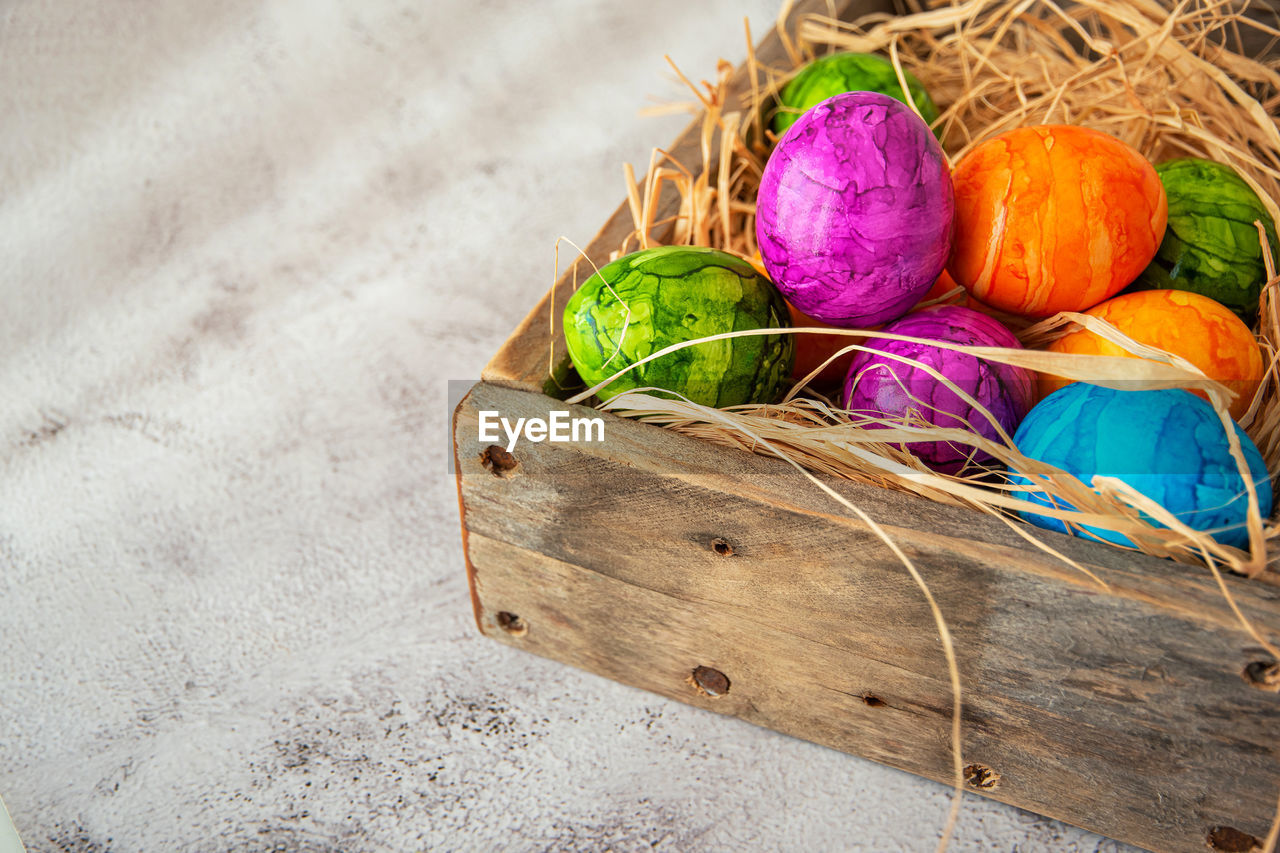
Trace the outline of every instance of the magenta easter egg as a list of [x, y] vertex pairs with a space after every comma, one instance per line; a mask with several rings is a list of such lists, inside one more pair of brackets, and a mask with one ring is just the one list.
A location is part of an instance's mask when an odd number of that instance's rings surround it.
[[940, 274], [950, 252], [954, 199], [948, 168], [942, 149], [926, 124], [901, 101], [875, 92], [849, 92], [830, 98], [805, 112], [779, 141], [765, 167], [758, 192], [756, 228], [761, 257], [766, 270], [788, 301], [802, 312], [829, 324], [850, 328], [870, 326], [898, 318], [918, 302]]
[[[881, 339], [868, 342], [869, 352], [859, 352], [850, 366], [845, 385], [844, 405], [851, 413], [879, 416], [892, 421], [905, 419], [914, 410], [925, 422], [939, 427], [966, 428], [996, 442], [1001, 439], [991, 422], [957, 393], [923, 369], [894, 357], [907, 358], [929, 367], [955, 384], [989, 412], [1010, 436], [1031, 407], [1034, 396], [1034, 374], [1028, 370], [921, 343]], [[885, 326], [881, 332], [967, 346], [1022, 348], [1015, 335], [993, 318], [958, 305], [939, 305], [917, 311]], [[975, 463], [986, 464], [992, 457], [964, 444], [936, 441], [908, 443], [906, 448], [934, 470], [954, 474], [967, 467], [970, 454]]]

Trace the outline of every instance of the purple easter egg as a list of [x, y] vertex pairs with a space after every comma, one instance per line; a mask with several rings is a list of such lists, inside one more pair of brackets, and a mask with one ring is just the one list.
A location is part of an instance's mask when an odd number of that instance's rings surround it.
[[778, 142], [763, 171], [757, 199], [757, 238], [764, 267], [788, 301], [802, 312], [830, 324], [850, 328], [876, 325], [902, 316], [929, 290], [945, 265], [950, 249], [955, 198], [944, 153], [926, 123], [900, 101], [875, 92], [850, 92], [834, 96], [805, 112]]
[[[915, 409], [926, 422], [942, 427], [965, 427], [993, 441], [1000, 440], [993, 424], [958, 395], [922, 369], [889, 356], [905, 357], [933, 368], [987, 409], [1010, 436], [1034, 403], [1034, 372], [923, 344], [875, 338], [866, 345], [874, 351], [858, 353], [852, 363], [845, 383], [844, 406], [851, 412], [900, 419]], [[963, 306], [941, 305], [916, 311], [884, 327], [882, 332], [969, 346], [1022, 348], [1016, 337], [995, 319]], [[932, 469], [946, 473], [958, 473], [967, 466], [970, 455], [978, 465], [992, 461], [990, 456], [967, 445], [939, 441], [909, 443], [905, 447]]]

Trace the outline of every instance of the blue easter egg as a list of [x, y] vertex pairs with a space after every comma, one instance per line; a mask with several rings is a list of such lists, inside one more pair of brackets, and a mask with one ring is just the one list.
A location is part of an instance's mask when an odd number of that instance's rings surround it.
[[[1019, 425], [1013, 440], [1024, 455], [1060, 468], [1088, 484], [1096, 474], [1118, 478], [1166, 508], [1190, 528], [1212, 532], [1220, 543], [1244, 548], [1249, 544], [1246, 523], [1248, 498], [1219, 417], [1208, 402], [1182, 389], [1123, 391], [1077, 382], [1058, 390], [1037, 404]], [[1272, 508], [1272, 492], [1266, 467], [1256, 445], [1233, 423], [1256, 487], [1262, 515], [1268, 517]], [[1019, 511], [1024, 520], [1043, 528], [1068, 533], [1063, 522], [1028, 511]], [[1085, 527], [1095, 536], [1117, 544], [1132, 545], [1128, 538], [1113, 531]], [[1051, 505], [1045, 492], [1014, 492], [1018, 498], [1043, 506]], [[1029, 479], [1011, 471], [1012, 482], [1029, 485]]]

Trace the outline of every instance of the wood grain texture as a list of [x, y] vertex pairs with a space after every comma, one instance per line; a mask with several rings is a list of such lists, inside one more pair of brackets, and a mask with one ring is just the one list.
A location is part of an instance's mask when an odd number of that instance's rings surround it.
[[[483, 464], [476, 412], [495, 409], [507, 417], [544, 416], [560, 404], [542, 395], [480, 383], [456, 411], [455, 443], [465, 536], [480, 629], [489, 636], [620, 681], [936, 779], [948, 782], [950, 690], [938, 635], [920, 592], [882, 543], [784, 463], [723, 448], [608, 415], [604, 444], [522, 444], [505, 472]], [[956, 638], [965, 694], [965, 760], [982, 794], [1157, 850], [1201, 850], [1212, 827], [1228, 826], [1261, 838], [1267, 830], [1280, 781], [1275, 735], [1280, 729], [1280, 695], [1253, 687], [1240, 674], [1261, 652], [1237, 626], [1211, 579], [1196, 569], [1054, 534], [1041, 534], [1057, 548], [1101, 575], [1112, 587], [1110, 596], [1070, 567], [1032, 548], [998, 520], [874, 487], [831, 481], [880, 523], [920, 566]], [[1280, 641], [1280, 592], [1274, 585], [1231, 579], [1227, 583], [1246, 613]], [[698, 665], [722, 671], [732, 685], [724, 696], [707, 696], [688, 681]]]
[[[486, 382], [559, 396], [558, 389], [569, 372], [568, 354], [562, 337], [558, 332], [559, 312], [580, 283], [592, 274], [594, 268], [605, 264], [635, 227], [625, 198], [583, 251], [584, 256], [572, 263], [483, 369], [481, 378]], [[804, 15], [820, 13], [845, 18], [874, 11], [886, 11], [894, 8], [893, 0], [798, 0], [788, 21], [797, 22]], [[693, 170], [702, 166], [701, 142], [702, 117], [698, 116], [665, 150], [669, 159]], [[738, 68], [730, 82], [726, 112], [744, 108], [752, 84], [744, 63]], [[783, 64], [786, 54], [775, 29], [771, 29], [756, 47], [756, 57], [763, 64]], [[676, 213], [678, 197], [674, 189], [667, 188], [659, 199], [653, 220], [663, 221]], [[556, 334], [552, 334], [553, 310], [555, 314]]]
[[[508, 417], [546, 417], [568, 368], [562, 340], [551, 332], [551, 315], [591, 271], [585, 259], [566, 272], [486, 367], [481, 382], [455, 412], [455, 446], [464, 542], [477, 624], [490, 637], [612, 679], [949, 783], [950, 685], [937, 631], [920, 592], [884, 544], [787, 465], [605, 415], [607, 441], [598, 445], [522, 445], [506, 460], [477, 441], [477, 411], [496, 410]], [[1055, 548], [1098, 574], [1111, 586], [1106, 594], [1080, 572], [1033, 548], [997, 519], [869, 486], [828, 481], [875, 518], [921, 568], [955, 636], [963, 685], [965, 774], [972, 791], [1156, 850], [1244, 849], [1268, 830], [1280, 781], [1274, 737], [1280, 722], [1280, 694], [1251, 684], [1273, 663], [1238, 625], [1210, 576], [1195, 569], [1041, 531]], [[1280, 641], [1280, 590], [1270, 574], [1256, 582], [1226, 581], [1241, 608], [1273, 643]], [[633, 227], [625, 202], [585, 250], [590, 261], [602, 265]], [[685, 164], [698, 161], [698, 120], [667, 150]], [[835, 11], [848, 16], [893, 4], [845, 0]], [[757, 50], [764, 62], [778, 61], [782, 47], [773, 33]], [[741, 69], [733, 84], [739, 97], [749, 84]], [[800, 3], [799, 11], [826, 11], [826, 3]]]

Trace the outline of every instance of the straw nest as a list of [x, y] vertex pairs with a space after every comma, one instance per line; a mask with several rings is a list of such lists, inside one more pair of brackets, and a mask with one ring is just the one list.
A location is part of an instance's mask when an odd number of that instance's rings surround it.
[[[1127, 142], [1155, 162], [1179, 156], [1198, 156], [1230, 164], [1257, 190], [1274, 218], [1280, 221], [1280, 125], [1273, 116], [1280, 104], [1280, 61], [1250, 58], [1280, 33], [1274, 22], [1225, 0], [1185, 0], [1171, 12], [1154, 0], [1086, 0], [1061, 6], [1051, 0], [971, 0], [918, 8], [905, 16], [871, 15], [852, 23], [819, 16], [802, 17], [789, 37], [784, 6], [778, 29], [790, 62], [786, 68], [758, 63], [748, 39], [748, 92], [736, 108], [728, 109], [731, 66], [721, 62], [717, 80], [697, 85], [675, 70], [697, 97], [702, 116], [701, 163], [677, 163], [655, 155], [645, 176], [625, 169], [635, 231], [618, 248], [618, 254], [661, 243], [711, 246], [755, 258], [755, 194], [773, 139], [767, 120], [781, 85], [810, 59], [835, 50], [879, 52], [920, 79], [943, 110], [936, 123], [952, 162], [988, 137], [1018, 126], [1065, 122], [1099, 129]], [[938, 474], [895, 446], [904, 441], [943, 440], [980, 449], [1032, 479], [1034, 486], [1078, 509], [1042, 511], [1075, 527], [1086, 524], [1119, 532], [1147, 554], [1252, 576], [1267, 570], [1269, 541], [1280, 534], [1280, 523], [1260, 516], [1256, 494], [1250, 494], [1250, 546], [1247, 552], [1224, 545], [1184, 524], [1119, 480], [1101, 477], [1090, 483], [1020, 455], [1011, 441], [991, 442], [965, 430], [895, 420], [890, 428], [862, 429], [872, 418], [855, 419], [801, 381], [781, 404], [711, 410], [691, 403], [634, 392], [614, 397], [604, 408], [719, 443], [786, 457], [811, 471], [908, 491], [939, 502], [967, 506], [1004, 518], [1036, 546], [1052, 551], [1029, 526], [1012, 520], [1014, 510], [1026, 506], [1011, 493], [1020, 488], [988, 473], [961, 477]], [[1122, 388], [1196, 387], [1209, 395], [1227, 428], [1232, 393], [1179, 357], [1134, 342], [1103, 321], [1067, 312], [1037, 323], [1006, 317], [1028, 350], [954, 348], [989, 359]], [[1260, 449], [1272, 475], [1280, 472], [1280, 305], [1274, 268], [1270, 266], [1256, 332], [1266, 363], [1265, 377], [1240, 423]], [[1089, 328], [1142, 359], [1052, 353], [1036, 350], [1080, 324]], [[654, 220], [663, 187], [675, 187], [680, 203], [675, 217]], [[850, 330], [850, 350], [883, 335], [871, 330]], [[1243, 474], [1248, 470], [1238, 446], [1233, 449]], [[794, 329], [795, 334], [832, 333], [825, 329]]]
[[[1280, 59], [1264, 59], [1280, 41], [1277, 14], [1249, 10], [1247, 0], [1182, 0], [1172, 10], [1156, 0], [937, 0], [908, 0], [908, 15], [873, 14], [851, 23], [821, 16], [803, 16], [788, 35], [791, 2], [785, 2], [777, 29], [788, 58], [784, 68], [765, 65], [755, 57], [748, 25], [747, 93], [731, 96], [732, 66], [721, 61], [716, 80], [697, 85], [675, 69], [698, 99], [690, 106], [701, 115], [701, 163], [679, 163], [656, 151], [644, 176], [624, 168], [634, 228], [614, 256], [659, 244], [712, 246], [755, 260], [755, 191], [774, 139], [767, 122], [781, 84], [813, 58], [838, 50], [881, 53], [920, 79], [943, 111], [935, 124], [952, 163], [981, 141], [1019, 125], [1074, 124], [1103, 130], [1135, 147], [1153, 162], [1194, 155], [1230, 164], [1256, 189], [1274, 220], [1280, 219]], [[1118, 479], [1100, 477], [1089, 483], [1021, 455], [1007, 435], [994, 443], [964, 429], [934, 427], [923, 421], [880, 421], [878, 429], [864, 429], [875, 418], [853, 417], [802, 379], [780, 404], [713, 409], [639, 389], [616, 396], [601, 408], [725, 445], [780, 457], [879, 534], [928, 599], [947, 659], [953, 687], [952, 746], [957, 796], [940, 847], [950, 838], [963, 788], [960, 748], [961, 684], [947, 624], [918, 569], [869, 516], [814, 473], [871, 483], [978, 510], [1004, 520], [1030, 543], [1087, 574], [1105, 591], [1106, 581], [1058, 552], [1013, 512], [1025, 506], [1001, 471], [1011, 467], [1078, 511], [1036, 509], [1076, 527], [1085, 524], [1122, 533], [1141, 552], [1209, 569], [1244, 630], [1278, 659], [1280, 652], [1236, 607], [1220, 569], [1254, 577], [1269, 569], [1268, 544], [1280, 534], [1280, 521], [1261, 517], [1257, 495], [1249, 487], [1249, 550], [1234, 549], [1188, 526]], [[1037, 323], [1005, 316], [1027, 350], [949, 347], [991, 360], [1126, 389], [1176, 387], [1203, 390], [1217, 410], [1246, 483], [1251, 479], [1228, 413], [1232, 393], [1177, 356], [1136, 343], [1102, 320], [1067, 312]], [[1264, 354], [1265, 375], [1240, 423], [1258, 446], [1274, 480], [1280, 468], [1280, 282], [1271, 259], [1255, 334]], [[990, 471], [965, 477], [937, 474], [897, 445], [921, 440], [944, 440], [982, 450], [999, 460]], [[1140, 357], [1136, 359], [1051, 353], [1035, 349], [1082, 325]], [[894, 337], [870, 330], [849, 330], [849, 351], [860, 349], [868, 339]], [[659, 199], [674, 188], [679, 203], [675, 216], [658, 218]], [[611, 378], [569, 399], [584, 402]], [[1264, 845], [1273, 850], [1280, 827], [1278, 819]], [[833, 333], [832, 329], [800, 328], [794, 334]]]

